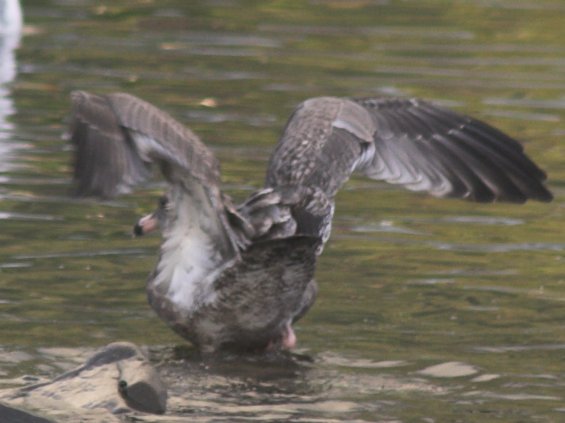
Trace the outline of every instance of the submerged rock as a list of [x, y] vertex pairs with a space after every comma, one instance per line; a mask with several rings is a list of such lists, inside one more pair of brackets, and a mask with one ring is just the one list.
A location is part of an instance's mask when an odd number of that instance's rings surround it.
[[104, 421], [113, 421], [117, 414], [136, 412], [162, 414], [166, 411], [167, 391], [158, 374], [138, 347], [132, 343], [118, 342], [108, 345], [97, 352], [82, 365], [61, 375], [50, 381], [7, 391], [0, 393], [0, 400], [4, 405], [0, 410], [0, 422], [4, 414], [12, 413], [15, 417], [21, 412], [29, 420], [13, 420], [25, 422], [46, 421], [42, 418], [27, 414], [11, 407], [32, 411], [38, 411], [44, 414], [49, 409], [48, 418], [53, 416], [69, 418], [75, 415], [81, 416], [81, 421], [88, 421], [88, 414], [95, 420], [106, 414]]

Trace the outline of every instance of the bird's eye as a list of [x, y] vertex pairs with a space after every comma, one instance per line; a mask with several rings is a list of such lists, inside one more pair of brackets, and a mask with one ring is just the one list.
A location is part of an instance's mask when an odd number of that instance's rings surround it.
[[167, 196], [162, 196], [161, 198], [160, 196], [158, 203], [160, 208], [167, 208], [169, 201]]

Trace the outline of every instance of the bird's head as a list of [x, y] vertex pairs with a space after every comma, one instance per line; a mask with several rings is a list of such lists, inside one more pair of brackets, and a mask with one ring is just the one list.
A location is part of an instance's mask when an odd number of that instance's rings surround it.
[[134, 236], [141, 236], [152, 232], [158, 229], [162, 230], [165, 226], [165, 223], [167, 219], [167, 215], [170, 208], [170, 202], [168, 196], [164, 195], [158, 199], [158, 206], [155, 211], [142, 217], [134, 226], [133, 231]]

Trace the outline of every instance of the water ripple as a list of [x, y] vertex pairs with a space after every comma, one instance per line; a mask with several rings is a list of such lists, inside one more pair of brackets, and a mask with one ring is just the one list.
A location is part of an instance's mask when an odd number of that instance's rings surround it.
[[458, 223], [472, 224], [491, 225], [495, 225], [512, 226], [524, 224], [524, 220], [520, 219], [516, 219], [500, 216], [496, 217], [490, 216], [454, 216], [450, 217], [442, 217], [434, 220], [439, 222]]
[[376, 27], [355, 27], [334, 25], [330, 26], [317, 25], [307, 25], [303, 26], [278, 24], [264, 24], [259, 26], [258, 31], [297, 35], [336, 36], [343, 37], [344, 34], [352, 35], [356, 34], [366, 36], [377, 36], [401, 38], [436, 39], [465, 40], [470, 40], [474, 38], [473, 32], [436, 28], [396, 26]]
[[33, 266], [33, 264], [29, 262], [25, 262], [15, 263], [7, 262], [9, 263], [0, 263], [0, 269], [11, 269], [24, 268], [28, 268]]
[[454, 362], [447, 362], [431, 366], [418, 371], [418, 373], [427, 376], [435, 377], [440, 378], [452, 378], [469, 376], [477, 374], [479, 371], [476, 367], [465, 363], [458, 362], [452, 361]]
[[428, 244], [439, 250], [457, 251], [464, 252], [477, 252], [500, 253], [504, 253], [518, 251], [565, 251], [565, 243], [521, 243], [499, 244], [458, 244], [448, 243], [432, 242]]
[[354, 232], [358, 232], [367, 233], [371, 232], [380, 233], [394, 233], [414, 235], [424, 235], [424, 233], [422, 232], [400, 227], [396, 226], [390, 221], [382, 221], [378, 224], [374, 224], [360, 225], [354, 226], [350, 229]]
[[60, 221], [64, 220], [63, 218], [56, 216], [40, 214], [28, 214], [24, 213], [4, 212], [0, 212], [0, 220], [12, 220], [35, 221]]
[[519, 352], [542, 351], [556, 351], [565, 350], [565, 344], [540, 344], [538, 345], [517, 345], [495, 346], [497, 347], [489, 346], [482, 346], [474, 347], [473, 351], [485, 353], [498, 353]]
[[516, 120], [522, 120], [530, 122], [534, 121], [551, 122], [559, 122], [561, 119], [559, 115], [548, 114], [546, 113], [522, 112], [510, 110], [491, 110], [489, 111], [485, 111], [485, 115], [495, 116], [508, 118]]
[[536, 99], [526, 98], [522, 99], [506, 98], [499, 98], [491, 97], [483, 100], [483, 104], [490, 105], [515, 106], [532, 108], [557, 109], [561, 110], [565, 108], [565, 98], [544, 100], [542, 99]]
[[148, 253], [146, 249], [129, 249], [126, 248], [122, 249], [115, 249], [95, 251], [77, 252], [48, 253], [42, 254], [25, 254], [12, 257], [17, 260], [39, 259], [62, 258], [92, 257], [122, 255], [142, 255]]
[[489, 399], [505, 400], [516, 401], [529, 401], [533, 400], [554, 401], [559, 401], [562, 399], [561, 397], [544, 395], [524, 393], [506, 394], [502, 393], [486, 392], [469, 392], [464, 395], [472, 398], [478, 396]]

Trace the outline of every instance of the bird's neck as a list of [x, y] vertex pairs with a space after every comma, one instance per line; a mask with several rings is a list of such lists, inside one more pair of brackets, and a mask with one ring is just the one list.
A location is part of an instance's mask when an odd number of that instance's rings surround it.
[[213, 283], [219, 273], [232, 258], [226, 251], [226, 240], [216, 212], [212, 207], [205, 204], [208, 200], [207, 196], [181, 196], [175, 199], [174, 209], [163, 231], [163, 242], [161, 246], [160, 258], [152, 277], [148, 283], [148, 288], [162, 298], [171, 303], [174, 308], [189, 313], [214, 300], [215, 294]]

